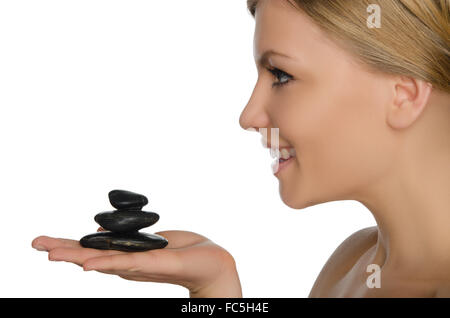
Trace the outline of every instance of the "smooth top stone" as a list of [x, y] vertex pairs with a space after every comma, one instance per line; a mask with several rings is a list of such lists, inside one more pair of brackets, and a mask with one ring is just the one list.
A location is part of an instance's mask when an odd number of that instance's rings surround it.
[[148, 198], [143, 195], [129, 191], [123, 190], [113, 190], [108, 193], [110, 204], [118, 210], [123, 209], [141, 209], [148, 204]]
[[94, 218], [97, 223], [106, 230], [114, 232], [127, 232], [138, 231], [138, 230], [152, 225], [156, 223], [159, 219], [159, 215], [154, 212], [147, 212], [139, 210], [117, 210], [115, 211], [110, 211], [98, 213]]

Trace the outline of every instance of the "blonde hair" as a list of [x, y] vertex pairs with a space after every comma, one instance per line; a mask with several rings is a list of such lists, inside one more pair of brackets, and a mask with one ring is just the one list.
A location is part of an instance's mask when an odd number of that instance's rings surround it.
[[[450, 0], [335, 0], [331, 1], [315, 0], [284, 0], [298, 9], [302, 9], [308, 16], [312, 18], [325, 33], [351, 53], [370, 70], [413, 77], [429, 82], [436, 88], [450, 94]], [[367, 9], [370, 4], [378, 4], [381, 10], [381, 28], [368, 28], [367, 23]], [[259, 0], [247, 0], [247, 7], [254, 18]]]

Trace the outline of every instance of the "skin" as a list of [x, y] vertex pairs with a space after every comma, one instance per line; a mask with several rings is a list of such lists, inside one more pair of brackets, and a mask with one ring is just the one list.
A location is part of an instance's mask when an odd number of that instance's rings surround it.
[[[359, 231], [351, 236], [339, 246], [325, 265], [310, 293], [309, 297], [423, 297], [448, 295], [450, 283], [450, 190], [450, 95], [434, 89], [431, 84], [415, 78], [370, 72], [349, 53], [327, 38], [307, 15], [291, 6], [285, 1], [261, 0], [257, 7], [255, 19], [254, 52], [258, 73], [258, 80], [250, 99], [240, 117], [240, 124], [244, 129], [279, 128], [280, 147], [294, 147], [297, 154], [293, 161], [277, 174], [280, 195], [284, 203], [292, 208], [301, 209], [321, 203], [339, 200], [357, 200], [368, 208], [375, 218], [377, 226]], [[370, 274], [366, 270], [368, 264], [378, 264], [381, 270], [381, 288], [367, 288], [366, 281]], [[273, 54], [260, 63], [261, 58], [268, 49], [289, 57]], [[287, 73], [277, 77], [267, 70], [275, 67]], [[272, 87], [273, 82], [285, 82], [290, 78], [286, 85]]]
[[[116, 275], [125, 279], [137, 281], [170, 283], [186, 287], [191, 298], [210, 297], [242, 297], [241, 286], [233, 257], [224, 249], [205, 237], [189, 231], [164, 231], [155, 233], [166, 238], [170, 243], [163, 249], [159, 249], [142, 252], [126, 252], [111, 250], [100, 250], [81, 247], [78, 241], [67, 239], [39, 236], [33, 240], [32, 247], [41, 251], [47, 251], [49, 260], [70, 262], [80, 266], [86, 271], [94, 270], [102, 273]], [[105, 231], [99, 227], [98, 231]]]
[[[428, 83], [414, 78], [372, 73], [357, 63], [352, 56], [326, 37], [306, 15], [279, 0], [261, 0], [257, 7], [254, 40], [254, 52], [258, 73], [258, 80], [250, 99], [240, 117], [240, 124], [244, 129], [279, 128], [280, 146], [294, 147], [297, 154], [293, 161], [277, 174], [281, 199], [289, 207], [301, 209], [321, 203], [339, 200], [357, 200], [366, 206], [376, 219], [377, 226], [358, 231], [345, 240], [335, 251], [323, 268], [310, 293], [309, 297], [334, 297], [447, 296], [450, 289], [450, 198], [447, 193], [450, 186], [450, 124], [450, 96], [436, 90]], [[33, 247], [48, 251], [50, 260], [72, 262], [88, 270], [117, 275], [126, 279], [174, 283], [188, 288], [192, 297], [241, 297], [242, 293], [234, 260], [227, 251], [199, 234], [182, 231], [167, 231], [156, 233], [167, 238], [170, 244], [164, 249], [135, 253], [93, 250], [80, 247], [77, 241], [40, 236], [33, 241]], [[366, 285], [368, 264], [379, 264], [382, 274], [381, 288], [369, 289]], [[277, 67], [293, 77], [286, 85], [272, 87], [273, 82], [286, 82], [286, 76], [276, 77], [265, 68]], [[266, 50], [274, 50], [288, 56], [270, 55], [262, 65], [258, 61]]]

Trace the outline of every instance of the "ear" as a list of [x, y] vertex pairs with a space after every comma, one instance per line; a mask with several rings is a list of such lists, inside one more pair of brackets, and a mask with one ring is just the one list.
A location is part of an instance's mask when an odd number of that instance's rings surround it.
[[395, 79], [393, 83], [394, 89], [393, 99], [389, 106], [387, 114], [387, 122], [393, 129], [402, 129], [407, 127], [414, 123], [422, 112], [427, 104], [432, 88], [432, 84], [422, 80], [411, 77], [401, 76]]

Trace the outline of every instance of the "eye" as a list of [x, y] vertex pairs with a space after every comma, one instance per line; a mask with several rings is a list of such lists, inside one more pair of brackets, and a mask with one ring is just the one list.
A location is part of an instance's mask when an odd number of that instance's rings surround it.
[[277, 68], [271, 68], [273, 69], [268, 68], [266, 69], [270, 72], [277, 78], [278, 82], [274, 82], [272, 85], [272, 87], [285, 85], [286, 84], [290, 82], [290, 79], [291, 81], [293, 77], [285, 72]]

